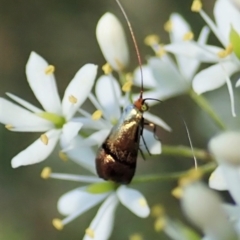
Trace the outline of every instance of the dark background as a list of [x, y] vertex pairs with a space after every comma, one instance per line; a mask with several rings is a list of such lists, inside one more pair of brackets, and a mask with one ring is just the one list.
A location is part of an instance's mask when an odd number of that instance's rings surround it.
[[[114, 13], [122, 22], [125, 27], [131, 52], [131, 65], [128, 70], [133, 70], [137, 65], [134, 49], [129, 32], [121, 12], [114, 0], [45, 0], [39, 1], [33, 0], [17, 1], [0, 0], [0, 96], [4, 97], [6, 92], [10, 92], [38, 106], [39, 104], [33, 95], [26, 80], [25, 71], [25, 66], [31, 51], [35, 51], [56, 67], [56, 76], [59, 92], [62, 98], [64, 90], [79, 68], [86, 63], [94, 63], [101, 66], [105, 63], [95, 37], [95, 28], [98, 20], [107, 11]], [[52, 219], [60, 216], [56, 208], [57, 199], [64, 193], [80, 185], [78, 183], [55, 180], [44, 181], [40, 177], [40, 173], [43, 167], [49, 165], [57, 172], [82, 174], [83, 170], [71, 162], [64, 163], [57, 157], [57, 150], [44, 162], [36, 165], [11, 169], [10, 160], [19, 152], [35, 140], [40, 134], [9, 132], [1, 124], [0, 132], [0, 240], [29, 240], [56, 239], [60, 240], [69, 239], [82, 239], [85, 230], [96, 213], [97, 208], [92, 209], [68, 225], [60, 232], [54, 229], [51, 224]], [[163, 31], [163, 26], [172, 12], [180, 12], [191, 25], [194, 32], [197, 36], [204, 23], [200, 16], [190, 11], [192, 0], [121, 0], [133, 26], [142, 57], [152, 54], [151, 50], [142, 43], [146, 35], [154, 33], [160, 35], [163, 42], [169, 43], [168, 35]], [[186, 135], [181, 119], [177, 117], [177, 112], [181, 112], [187, 123], [191, 133], [195, 147], [206, 147], [208, 138], [217, 131], [211, 122], [188, 97], [184, 96], [165, 101], [163, 104], [155, 106], [152, 110], [165, 120], [174, 130], [171, 134], [160, 129], [162, 144], [189, 144]], [[144, 239], [169, 239], [163, 234], [155, 234], [153, 227], [153, 219], [139, 219], [123, 207], [119, 206], [117, 211], [114, 231], [111, 239], [119, 240], [127, 239], [130, 234], [137, 232], [143, 233]], [[134, 186], [143, 192], [151, 206], [160, 202], [165, 206], [169, 215], [177, 219], [181, 213], [177, 200], [172, 198], [170, 192], [176, 183], [172, 181], [154, 184], [145, 184]], [[193, 160], [178, 158], [169, 158], [162, 156], [151, 161], [138, 161], [137, 174], [152, 173], [164, 173], [182, 170], [193, 166]], [[214, 2], [205, 0], [204, 7], [210, 15]], [[227, 97], [227, 92], [223, 89], [213, 94]], [[203, 133], [203, 126], [207, 126], [206, 134]], [[218, 107], [218, 100], [214, 100], [215, 106]], [[211, 35], [211, 42], [216, 41]]]

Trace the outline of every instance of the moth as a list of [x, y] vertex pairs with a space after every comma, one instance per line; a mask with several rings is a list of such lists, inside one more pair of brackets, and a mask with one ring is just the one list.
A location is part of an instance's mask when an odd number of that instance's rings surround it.
[[[97, 154], [96, 161], [96, 166], [97, 174], [102, 178], [106, 180], [110, 180], [122, 184], [129, 184], [131, 181], [135, 173], [137, 158], [139, 150], [140, 137], [142, 136], [145, 123], [144, 120], [143, 113], [148, 110], [148, 105], [144, 102], [147, 100], [160, 100], [148, 98], [143, 99], [143, 77], [141, 87], [139, 98], [132, 104], [131, 104], [124, 109], [121, 117], [118, 121], [116, 125], [112, 128], [108, 136], [99, 149]], [[129, 27], [134, 44], [136, 49], [138, 60], [142, 76], [141, 61], [139, 52], [133, 32], [131, 25], [123, 8], [118, 0], [116, 0], [125, 17]], [[144, 138], [143, 140], [146, 147], [147, 147], [145, 143]]]

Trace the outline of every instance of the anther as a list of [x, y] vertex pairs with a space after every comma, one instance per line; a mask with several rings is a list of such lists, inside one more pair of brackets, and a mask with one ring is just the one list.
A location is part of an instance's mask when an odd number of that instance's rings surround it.
[[171, 193], [175, 198], [180, 199], [181, 199], [183, 195], [183, 191], [181, 187], [177, 187], [173, 189]]
[[160, 45], [158, 50], [154, 53], [156, 53], [156, 56], [161, 57], [165, 55], [166, 54], [166, 50], [164, 49], [163, 45]]
[[89, 228], [88, 227], [85, 231], [85, 232], [90, 238], [94, 238], [94, 236], [95, 234], [93, 229]]
[[44, 143], [42, 144], [47, 145], [49, 140], [46, 134], [42, 134], [40, 137], [40, 140]]
[[14, 128], [11, 124], [6, 124], [5, 127], [6, 129], [11, 130]]
[[45, 72], [46, 75], [50, 75], [50, 74], [54, 73], [55, 69], [56, 68], [52, 65], [50, 65], [46, 67]]
[[194, 36], [193, 32], [190, 31], [186, 33], [183, 35], [183, 40], [186, 41], [192, 40], [194, 37]]
[[143, 237], [140, 235], [142, 234], [136, 233], [134, 234], [133, 234], [129, 236], [129, 240], [143, 240]]
[[70, 95], [68, 99], [69, 99], [69, 100], [72, 104], [76, 104], [77, 102], [77, 98], [72, 95]]
[[68, 159], [67, 154], [61, 151], [59, 151], [59, 155], [58, 153], [60, 159], [66, 162], [67, 160], [68, 162]]
[[58, 230], [62, 230], [64, 226], [64, 225], [61, 220], [61, 219], [56, 218], [52, 220], [52, 223], [54, 227]]
[[131, 91], [131, 90], [133, 83], [132, 81], [128, 81], [122, 86], [122, 90], [123, 92], [127, 92]]
[[158, 205], [154, 205], [151, 209], [151, 216], [154, 217], [159, 217], [164, 215], [165, 211], [163, 207], [159, 204]]
[[109, 63], [107, 63], [103, 65], [102, 68], [103, 71], [105, 75], [107, 75], [111, 73], [112, 73], [112, 69]]
[[92, 115], [92, 119], [95, 120], [99, 120], [102, 116], [102, 111], [100, 110], [96, 110]]
[[145, 199], [144, 198], [140, 198], [138, 201], [140, 205], [140, 206], [145, 207], [147, 206], [147, 203]]
[[166, 224], [166, 220], [165, 217], [161, 217], [157, 218], [157, 219], [154, 224], [154, 228], [156, 232], [160, 232], [161, 231], [165, 228]]
[[159, 36], [155, 35], [151, 35], [147, 36], [144, 40], [144, 42], [147, 46], [151, 46], [149, 47], [156, 45], [160, 42], [160, 40]]
[[51, 168], [50, 167], [47, 167], [43, 168], [43, 169], [41, 173], [41, 178], [46, 179], [48, 179], [50, 176], [52, 172]]
[[202, 8], [202, 2], [199, 0], [194, 0], [191, 7], [191, 11], [194, 12], [199, 12]]
[[173, 24], [172, 21], [168, 20], [164, 25], [164, 30], [167, 32], [171, 32], [173, 28]]

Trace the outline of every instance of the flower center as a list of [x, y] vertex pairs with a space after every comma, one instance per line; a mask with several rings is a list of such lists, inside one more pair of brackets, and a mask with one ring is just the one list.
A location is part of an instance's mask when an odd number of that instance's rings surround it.
[[63, 127], [63, 126], [66, 122], [65, 118], [56, 114], [47, 112], [43, 112], [41, 113], [37, 113], [37, 115], [47, 120], [52, 122], [58, 130], [59, 129]]

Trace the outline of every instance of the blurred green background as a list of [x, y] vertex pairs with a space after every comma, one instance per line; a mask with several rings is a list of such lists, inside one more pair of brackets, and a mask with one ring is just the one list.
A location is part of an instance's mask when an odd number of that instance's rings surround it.
[[[126, 30], [131, 51], [131, 65], [128, 70], [133, 70], [137, 65], [136, 56], [129, 32], [121, 12], [114, 0], [46, 0], [38, 1], [34, 0], [16, 1], [0, 0], [0, 96], [5, 98], [5, 92], [10, 92], [38, 106], [39, 104], [32, 93], [26, 80], [25, 71], [25, 66], [31, 51], [35, 51], [56, 67], [56, 78], [59, 91], [61, 98], [66, 87], [79, 68], [86, 63], [94, 63], [102, 66], [105, 62], [98, 46], [95, 36], [95, 29], [98, 19], [107, 11], [114, 13], [122, 22]], [[39, 134], [20, 133], [7, 131], [1, 124], [0, 132], [0, 240], [31, 240], [54, 239], [62, 240], [67, 239], [82, 239], [85, 230], [96, 213], [97, 207], [84, 214], [68, 225], [60, 232], [54, 229], [51, 222], [54, 217], [61, 217], [57, 211], [56, 204], [59, 197], [66, 192], [78, 187], [78, 183], [55, 180], [46, 181], [40, 178], [40, 172], [44, 166], [50, 166], [57, 172], [81, 174], [83, 170], [70, 161], [64, 164], [57, 156], [58, 149], [45, 161], [36, 165], [11, 169], [10, 160], [19, 152], [39, 137]], [[180, 12], [191, 25], [196, 36], [204, 23], [200, 16], [190, 12], [191, 0], [122, 0], [123, 5], [130, 19], [134, 29], [142, 57], [152, 54], [151, 50], [143, 45], [143, 40], [146, 35], [154, 33], [160, 35], [163, 42], [169, 43], [168, 35], [163, 31], [163, 25], [168, 19], [171, 12]], [[181, 112], [187, 123], [191, 133], [195, 147], [206, 147], [208, 138], [217, 131], [206, 116], [200, 112], [194, 103], [187, 97], [183, 96], [166, 101], [162, 104], [155, 106], [152, 110], [165, 120], [173, 129], [173, 133], [167, 133], [161, 129], [161, 141], [165, 144], [188, 144], [185, 130], [181, 121], [177, 116], [177, 112]], [[144, 239], [169, 239], [163, 234], [156, 234], [153, 229], [153, 219], [139, 219], [123, 207], [118, 207], [112, 239], [118, 240], [127, 239], [130, 234], [137, 232], [143, 234]], [[146, 184], [134, 186], [143, 192], [151, 206], [160, 202], [165, 206], [170, 216], [178, 218], [181, 214], [177, 200], [172, 198], [170, 192], [177, 182]], [[182, 170], [193, 166], [191, 159], [175, 158], [160, 156], [158, 160], [138, 162], [137, 174], [158, 173], [164, 173]], [[214, 2], [205, 0], [204, 7], [208, 13], [212, 9]], [[227, 99], [226, 88], [217, 93]], [[202, 126], [208, 126], [207, 134], [202, 133]], [[220, 115], [224, 115], [224, 111], [220, 111]], [[218, 101], [214, 100], [217, 108]]]

